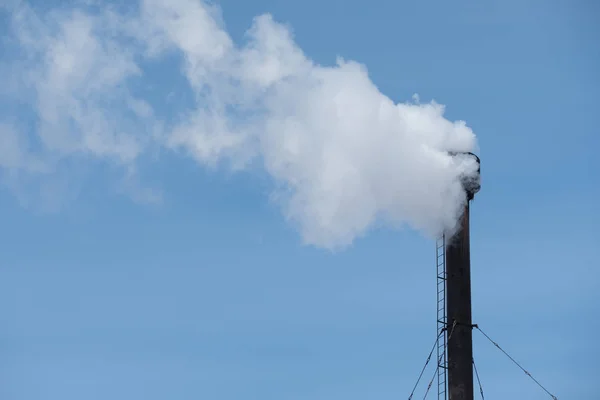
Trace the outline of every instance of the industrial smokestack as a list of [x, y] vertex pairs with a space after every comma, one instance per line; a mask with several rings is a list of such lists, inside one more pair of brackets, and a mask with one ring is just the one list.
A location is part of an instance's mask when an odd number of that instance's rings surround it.
[[[448, 335], [447, 347], [448, 363], [448, 391], [450, 400], [470, 400], [474, 399], [473, 384], [473, 372], [472, 361], [473, 357], [472, 340], [472, 328], [470, 260], [469, 203], [480, 188], [480, 171], [478, 166], [477, 174], [463, 177], [462, 183], [467, 197], [457, 230], [445, 243], [446, 265], [446, 298], [447, 326], [446, 335]], [[478, 157], [472, 153], [457, 153], [455, 157], [473, 157], [479, 166], [480, 161]]]

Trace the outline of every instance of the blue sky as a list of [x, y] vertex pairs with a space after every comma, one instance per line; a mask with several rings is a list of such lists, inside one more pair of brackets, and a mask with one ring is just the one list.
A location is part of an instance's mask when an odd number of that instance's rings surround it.
[[[0, 398], [14, 400], [53, 399], [389, 399], [408, 396], [435, 337], [435, 244], [429, 237], [413, 229], [371, 228], [342, 249], [333, 252], [303, 243], [303, 232], [273, 200], [274, 181], [260, 167], [234, 171], [223, 165], [208, 166], [186, 151], [149, 150], [135, 161], [135, 174], [128, 160], [113, 163], [88, 152], [41, 152], [35, 139], [25, 156], [17, 161], [1, 151], [0, 223]], [[593, 1], [398, 1], [224, 1], [219, 2], [227, 31], [238, 44], [256, 16], [266, 12], [292, 28], [297, 46], [317, 64], [334, 65], [337, 56], [364, 64], [376, 88], [396, 102], [405, 102], [416, 92], [423, 103], [433, 99], [446, 106], [445, 118], [465, 120], [475, 133], [482, 162], [482, 188], [472, 207], [473, 319], [559, 398], [594, 399], [600, 352], [596, 337], [600, 304], [596, 287], [600, 275], [597, 258], [600, 193], [598, 182], [596, 98], [600, 60], [596, 42], [600, 9]], [[494, 347], [475, 332], [474, 356], [488, 398], [540, 399], [549, 398]], [[175, 60], [166, 58], [143, 69], [157, 90], [131, 89], [157, 109], [154, 122], [178, 120], [177, 108], [193, 103], [192, 95], [173, 89], [187, 85], [182, 74], [173, 74]], [[35, 137], [39, 109], [27, 106], [29, 93], [2, 90], [0, 121], [19, 127], [19, 134]], [[0, 45], [2, 64], [13, 65], [23, 57], [19, 47], [5, 41]], [[54, 7], [70, 10], [72, 2], [28, 2], [39, 16]], [[1, 79], [5, 89], [24, 76], [13, 69], [11, 79]], [[34, 159], [51, 166], [51, 172], [36, 173]], [[114, 104], [115, 123], [128, 120]], [[171, 91], [178, 93], [172, 103], [163, 99]], [[1, 28], [10, 40], [8, 24]]]

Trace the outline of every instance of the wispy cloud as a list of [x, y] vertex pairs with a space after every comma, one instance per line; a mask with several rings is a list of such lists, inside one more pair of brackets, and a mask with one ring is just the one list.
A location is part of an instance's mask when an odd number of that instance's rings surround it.
[[[375, 224], [408, 225], [432, 235], [453, 226], [463, 198], [458, 177], [473, 170], [473, 165], [452, 159], [446, 151], [470, 151], [475, 145], [475, 135], [463, 122], [444, 119], [444, 107], [436, 103], [420, 104], [418, 99], [398, 105], [380, 92], [370, 79], [364, 65], [341, 59], [333, 66], [320, 66], [311, 61], [295, 43], [290, 29], [266, 14], [255, 18], [243, 44], [234, 43], [221, 22], [219, 9], [197, 0], [143, 0], [129, 13], [95, 7], [81, 7], [41, 12], [22, 4], [11, 9], [11, 40], [17, 55], [11, 61], [16, 74], [9, 79], [20, 83], [16, 94], [25, 98], [36, 116], [33, 130], [17, 134], [34, 138], [33, 156], [51, 165], [69, 157], [87, 157], [113, 163], [132, 172], [140, 156], [155, 146], [190, 155], [202, 165], [215, 166], [223, 163], [237, 169], [260, 163], [274, 179], [274, 198], [280, 203], [286, 217], [300, 229], [305, 242], [329, 248], [345, 247]], [[136, 93], [135, 87], [145, 84], [146, 66], [175, 57], [180, 61], [179, 67], [163, 73], [183, 75], [193, 96], [193, 104], [174, 115], [171, 121], [158, 120], [157, 104]], [[0, 135], [14, 150], [0, 153], [0, 164], [7, 168], [25, 168], [28, 151], [20, 144], [13, 129], [2, 128]], [[165, 102], [173, 89], [164, 88]]]
[[27, 6], [20, 6], [13, 14], [14, 33], [21, 51], [20, 67], [24, 73], [19, 78], [32, 95], [32, 104], [38, 115], [36, 133], [44, 148], [60, 156], [66, 156], [79, 152], [99, 157], [113, 158], [118, 162], [126, 163], [136, 158], [142, 150], [144, 139], [140, 133], [145, 120], [151, 113], [151, 108], [141, 99], [135, 98], [127, 88], [128, 81], [141, 75], [141, 70], [135, 62], [132, 50], [123, 45], [118, 29], [106, 22], [107, 16], [92, 15], [79, 10], [52, 11], [42, 15], [37, 14]]

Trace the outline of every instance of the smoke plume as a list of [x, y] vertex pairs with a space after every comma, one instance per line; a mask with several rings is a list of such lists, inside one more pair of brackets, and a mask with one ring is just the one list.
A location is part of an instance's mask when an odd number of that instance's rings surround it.
[[235, 43], [225, 29], [218, 9], [198, 0], [142, 0], [131, 10], [116, 10], [89, 1], [75, 8], [38, 11], [21, 2], [3, 7], [10, 20], [2, 71], [2, 96], [12, 104], [20, 104], [35, 116], [35, 124], [26, 124], [0, 113], [0, 141], [12, 149], [0, 149], [0, 168], [50, 174], [64, 159], [86, 157], [112, 163], [133, 171], [140, 156], [160, 148], [190, 156], [203, 166], [239, 169], [261, 167], [273, 178], [273, 199], [278, 202], [286, 218], [297, 227], [306, 243], [328, 248], [342, 248], [374, 226], [411, 227], [431, 236], [453, 228], [465, 198], [460, 185], [460, 175], [474, 173], [474, 164], [448, 156], [448, 151], [471, 151], [475, 145], [475, 136], [463, 121], [452, 122], [444, 118], [444, 106], [434, 103], [421, 104], [417, 98], [399, 105], [380, 92], [370, 79], [365, 65], [339, 58], [334, 66], [317, 65], [297, 46], [289, 29], [268, 15], [255, 17], [242, 43]]

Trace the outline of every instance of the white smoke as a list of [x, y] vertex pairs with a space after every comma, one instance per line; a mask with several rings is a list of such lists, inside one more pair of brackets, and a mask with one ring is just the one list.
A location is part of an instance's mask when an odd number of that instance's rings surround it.
[[[432, 236], [453, 227], [465, 198], [458, 178], [474, 172], [475, 164], [451, 158], [447, 151], [472, 151], [476, 137], [464, 122], [444, 119], [444, 106], [434, 103], [420, 104], [417, 98], [398, 105], [381, 93], [369, 78], [365, 65], [340, 59], [335, 66], [316, 65], [296, 44], [289, 29], [266, 14], [254, 19], [243, 44], [235, 44], [221, 23], [219, 10], [198, 0], [142, 0], [133, 12], [86, 8], [37, 12], [22, 3], [7, 10], [11, 15], [11, 40], [19, 55], [17, 65], [13, 61], [11, 81], [20, 83], [7, 95], [25, 99], [38, 116], [34, 133], [20, 132], [35, 143], [35, 154], [24, 155], [22, 147], [7, 159], [0, 150], [0, 164], [14, 168], [22, 160], [33, 158], [52, 164], [63, 158], [82, 155], [110, 160], [126, 167], [134, 165], [138, 157], [158, 145], [192, 155], [201, 165], [215, 166], [225, 162], [237, 170], [260, 163], [274, 179], [274, 195], [289, 220], [298, 227], [306, 243], [328, 248], [344, 247], [376, 225], [409, 226]], [[139, 95], [138, 87], [158, 83], [146, 81], [146, 69], [177, 56], [181, 66], [164, 72], [165, 76], [183, 74], [195, 104], [171, 119], [160, 117], [159, 101]], [[12, 134], [8, 139], [13, 147], [19, 142], [5, 125], [0, 135]], [[168, 89], [158, 97], [167, 98]]]

